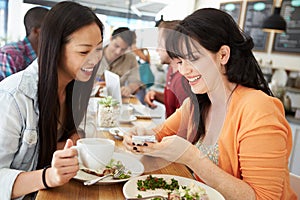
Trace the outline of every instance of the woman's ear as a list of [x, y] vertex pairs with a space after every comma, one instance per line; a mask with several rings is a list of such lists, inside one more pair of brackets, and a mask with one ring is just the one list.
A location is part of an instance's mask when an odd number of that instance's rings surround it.
[[218, 54], [220, 62], [222, 65], [226, 65], [230, 57], [230, 47], [226, 45], [222, 45], [220, 49], [219, 50]]

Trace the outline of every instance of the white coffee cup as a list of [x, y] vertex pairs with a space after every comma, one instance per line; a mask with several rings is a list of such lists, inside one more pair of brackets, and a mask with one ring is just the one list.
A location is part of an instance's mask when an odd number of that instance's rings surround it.
[[111, 159], [114, 151], [115, 142], [113, 140], [102, 138], [83, 138], [78, 140], [76, 144], [78, 145], [73, 148], [76, 148], [78, 152], [78, 156], [79, 162], [83, 167], [88, 168], [94, 170], [99, 170], [104, 169]]

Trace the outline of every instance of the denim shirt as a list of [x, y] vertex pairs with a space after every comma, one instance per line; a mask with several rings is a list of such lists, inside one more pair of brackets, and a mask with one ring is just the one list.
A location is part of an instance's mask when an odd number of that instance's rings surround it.
[[[0, 106], [0, 114], [1, 118], [0, 123], [0, 199], [2, 200], [11, 199], [11, 194], [14, 182], [19, 173], [23, 171], [31, 171], [35, 170], [37, 165], [39, 148], [38, 119], [39, 113], [37, 95], [38, 71], [38, 67], [37, 60], [36, 60], [24, 70], [6, 78], [0, 84], [0, 97], [1, 101]], [[32, 196], [28, 195], [17, 199], [28, 199]]]

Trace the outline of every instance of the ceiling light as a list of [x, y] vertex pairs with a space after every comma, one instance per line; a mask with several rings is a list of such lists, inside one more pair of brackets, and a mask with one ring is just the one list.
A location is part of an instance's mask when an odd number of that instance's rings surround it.
[[158, 27], [160, 23], [164, 21], [163, 16], [162, 14], [159, 20], [155, 22], [155, 27]]
[[262, 28], [263, 28], [263, 31], [268, 32], [270, 32], [281, 33], [286, 31], [286, 22], [282, 16], [280, 14], [281, 6], [281, 2], [279, 6], [275, 6], [273, 14], [266, 19], [264, 20]]

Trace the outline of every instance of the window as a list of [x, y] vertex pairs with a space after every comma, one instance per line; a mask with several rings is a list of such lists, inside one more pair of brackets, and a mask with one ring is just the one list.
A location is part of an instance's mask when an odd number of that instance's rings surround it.
[[0, 0], [0, 46], [2, 46], [6, 43], [7, 37], [7, 22], [8, 6], [8, 0]]

